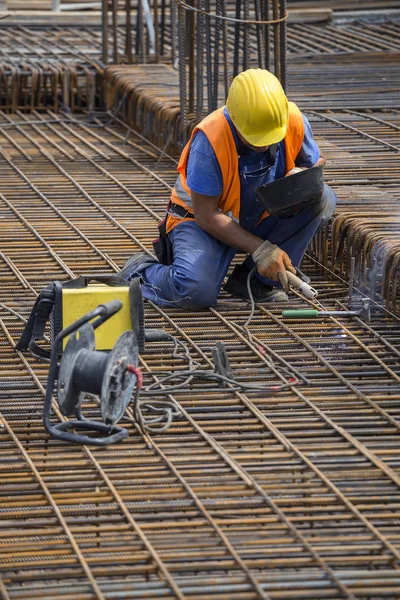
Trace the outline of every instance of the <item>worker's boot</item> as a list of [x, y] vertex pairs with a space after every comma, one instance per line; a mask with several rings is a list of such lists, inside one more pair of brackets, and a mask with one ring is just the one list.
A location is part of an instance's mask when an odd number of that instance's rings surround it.
[[[278, 289], [263, 283], [259, 278], [254, 275], [251, 279], [250, 288], [255, 302], [281, 302], [288, 301], [288, 296], [282, 289]], [[237, 265], [228, 279], [223, 289], [234, 296], [250, 300], [247, 287], [247, 279], [250, 271], [246, 264], [242, 263], [241, 265]]]
[[127, 281], [131, 281], [134, 277], [139, 276], [150, 265], [158, 263], [156, 259], [144, 252], [139, 252], [141, 253], [136, 253], [129, 258], [125, 263], [118, 275]]

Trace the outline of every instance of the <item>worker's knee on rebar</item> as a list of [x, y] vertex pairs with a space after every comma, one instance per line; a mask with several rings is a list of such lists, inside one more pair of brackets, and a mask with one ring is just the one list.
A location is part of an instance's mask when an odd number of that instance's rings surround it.
[[212, 295], [208, 294], [204, 294], [201, 290], [197, 289], [198, 290], [189, 290], [187, 294], [176, 301], [176, 305], [177, 304], [182, 308], [193, 311], [204, 310], [215, 304], [217, 298], [217, 294]]
[[186, 275], [183, 285], [176, 284], [176, 290], [179, 296], [176, 300], [176, 303], [182, 308], [193, 311], [206, 309], [215, 304], [218, 296], [219, 290], [210, 282], [210, 278], [200, 276], [198, 277], [193, 276], [189, 280]]

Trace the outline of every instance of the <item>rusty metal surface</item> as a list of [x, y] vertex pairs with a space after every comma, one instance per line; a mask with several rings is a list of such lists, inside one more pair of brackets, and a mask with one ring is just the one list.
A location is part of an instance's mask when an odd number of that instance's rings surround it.
[[[387, 106], [394, 106], [398, 101], [398, 91], [400, 34], [398, 20], [387, 20], [383, 23], [363, 21], [346, 23], [287, 24], [288, 79], [289, 93], [301, 102], [315, 104], [315, 108], [376, 106], [381, 92], [385, 91]], [[8, 26], [6, 20], [0, 22], [0, 107], [7, 110], [52, 108], [56, 110], [64, 105], [72, 109], [99, 106], [101, 93], [99, 75], [103, 72], [104, 64], [110, 60], [113, 49], [109, 46], [105, 58], [101, 43], [101, 29], [97, 26]], [[189, 80], [188, 99], [188, 111], [200, 115], [214, 105], [218, 93], [219, 102], [224, 100], [227, 86], [234, 72], [235, 27], [230, 23], [218, 34], [226, 49], [226, 57], [220, 56], [218, 72], [210, 75], [209, 68], [193, 59], [192, 52], [189, 62], [200, 74], [199, 81], [204, 78], [205, 84], [198, 88], [198, 81]], [[164, 21], [159, 24], [160, 47], [158, 53], [146, 55], [146, 62], [177, 62], [177, 34], [172, 41], [170, 14], [165, 12]], [[128, 31], [120, 25], [117, 29], [117, 62], [142, 62], [144, 55], [137, 43], [135, 26]], [[268, 55], [258, 50], [263, 40], [258, 37], [254, 26], [248, 25], [246, 31], [250, 66], [267, 62], [271, 69], [274, 61], [268, 60]], [[215, 29], [209, 29], [209, 42], [214, 49]], [[324, 68], [325, 80], [322, 89], [319, 74]], [[208, 98], [208, 79], [212, 98]], [[193, 104], [194, 93], [197, 98], [195, 108]], [[200, 44], [196, 33], [195, 45]], [[220, 81], [216, 89], [217, 74]]]
[[[400, 531], [397, 518], [400, 505], [399, 445], [400, 406], [399, 323], [376, 307], [370, 327], [359, 320], [325, 318], [307, 323], [281, 319], [279, 307], [258, 306], [250, 326], [251, 342], [243, 328], [250, 306], [223, 293], [215, 308], [199, 313], [163, 310], [146, 302], [147, 325], [166, 329], [188, 345], [191, 355], [208, 369], [215, 340], [224, 341], [236, 377], [243, 381], [279, 383], [286, 363], [309, 379], [310, 385], [294, 386], [277, 396], [193, 390], [170, 397], [180, 406], [181, 415], [166, 434], [144, 439], [130, 421], [125, 422], [131, 436], [117, 447], [94, 449], [68, 446], [47, 438], [40, 423], [47, 366], [13, 349], [38, 291], [50, 280], [65, 279], [82, 271], [114, 272], [135, 249], [149, 249], [175, 177], [175, 162], [123, 126], [91, 127], [83, 120], [67, 122], [50, 113], [0, 115], [2, 159], [0, 163], [1, 256], [0, 362], [0, 594], [7, 599], [62, 599], [169, 598], [234, 600], [306, 598], [399, 598]], [[172, 344], [151, 343], [140, 361], [147, 382], [154, 381], [160, 371], [185, 368], [185, 362], [171, 356]], [[306, 265], [325, 308], [339, 308], [349, 289], [345, 283], [324, 277], [323, 269], [309, 258]], [[88, 416], [98, 417], [98, 407], [89, 401]], [[304, 306], [304, 302], [294, 296], [291, 306]], [[10, 126], [10, 118], [15, 123], [35, 122], [31, 125]]]
[[380, 112], [351, 110], [341, 111], [314, 111], [307, 113], [312, 123], [313, 130], [329, 160], [326, 170], [326, 179], [338, 192], [339, 202], [335, 217], [332, 223], [332, 237], [329, 245], [331, 253], [320, 250], [318, 254], [325, 264], [345, 278], [349, 277], [351, 256], [356, 257], [356, 279], [361, 286], [368, 285], [369, 270], [375, 263], [379, 272], [378, 290], [386, 301], [387, 307], [398, 313], [400, 309], [400, 268], [399, 239], [400, 225], [398, 205], [400, 196], [397, 175], [400, 165], [400, 146], [399, 142], [400, 112], [397, 108]]
[[[40, 58], [87, 62], [97, 63], [101, 56], [101, 28], [97, 25], [48, 25], [10, 24], [5, 20], [0, 22], [1, 39], [0, 48], [0, 56], [4, 59], [18, 60]], [[332, 54], [377, 52], [388, 51], [399, 51], [400, 43], [399, 20], [392, 17], [383, 21], [355, 20], [351, 22], [339, 23], [334, 21], [325, 23], [288, 23], [288, 50], [291, 60], [298, 54], [302, 56], [306, 54]], [[164, 32], [165, 56], [167, 60], [171, 52], [171, 35], [170, 24], [166, 23]], [[125, 28], [120, 24], [118, 28], [119, 39], [118, 44], [121, 55], [125, 51], [124, 44]], [[256, 57], [256, 39], [254, 28], [250, 27], [252, 52]], [[232, 40], [228, 38], [229, 49], [233, 51]], [[135, 43], [132, 50], [135, 54]], [[380, 18], [384, 18], [383, 12]]]
[[92, 110], [99, 105], [100, 93], [99, 77], [102, 72], [100, 60], [100, 41], [98, 28], [84, 27], [63, 27], [43, 28], [27, 27], [22, 25], [10, 27], [4, 24], [0, 30], [0, 107], [4, 110], [11, 112], [18, 110], [30, 111], [34, 109], [75, 110]]
[[[378, 293], [383, 295], [388, 311], [398, 310], [400, 300], [399, 187], [398, 25], [391, 23], [375, 32], [362, 26], [288, 29], [289, 50], [297, 61], [289, 72], [290, 92], [307, 114], [328, 161], [326, 179], [337, 191], [340, 203], [330, 229], [316, 237], [304, 262], [325, 309], [345, 308], [351, 280], [353, 298], [374, 291], [371, 325], [355, 319], [283, 320], [278, 306], [259, 305], [246, 332], [249, 305], [222, 293], [215, 308], [199, 313], [164, 310], [146, 302], [147, 326], [166, 329], [185, 343], [202, 368], [210, 369], [214, 341], [224, 341], [235, 377], [244, 382], [280, 384], [287, 366], [309, 382], [274, 395], [206, 390], [203, 383], [169, 397], [181, 413], [166, 434], [144, 437], [126, 415], [130, 437], [117, 447], [92, 449], [68, 446], [46, 437], [40, 419], [48, 366], [13, 350], [38, 291], [51, 280], [63, 280], [84, 271], [114, 273], [135, 250], [149, 250], [175, 178], [176, 161], [119, 121], [123, 116], [167, 151], [186, 136], [175, 107], [180, 98], [174, 71], [162, 65], [113, 67], [106, 77], [116, 85], [109, 100], [116, 113], [93, 119], [55, 112], [68, 107], [68, 89], [79, 98], [71, 108], [93, 109], [100, 95], [85, 76], [101, 71], [100, 31], [94, 28], [65, 29], [17, 30], [18, 39], [0, 47], [4, 62], [15, 70], [8, 88], [1, 86], [0, 141], [0, 276], [0, 598], [29, 600], [145, 598], [243, 600], [263, 599], [400, 598], [399, 490], [400, 356], [399, 318], [384, 311]], [[140, 363], [149, 384], [167, 369], [185, 370], [187, 361], [172, 356], [173, 344], [150, 343]], [[82, 78], [59, 75], [60, 92], [40, 97], [42, 65], [67, 72], [78, 64]], [[89, 400], [84, 409], [89, 418], [99, 419], [99, 407]], [[17, 88], [26, 65], [33, 68], [22, 88]], [[291, 307], [304, 307], [306, 302], [292, 296]], [[387, 109], [379, 112], [383, 90]], [[126, 51], [121, 31], [120, 54]]]

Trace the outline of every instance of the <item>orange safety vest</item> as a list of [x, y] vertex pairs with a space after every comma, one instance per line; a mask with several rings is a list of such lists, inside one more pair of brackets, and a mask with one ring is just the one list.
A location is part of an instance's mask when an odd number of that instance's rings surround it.
[[[191, 193], [186, 182], [186, 171], [191, 143], [196, 132], [200, 130], [205, 133], [214, 151], [221, 170], [223, 181], [223, 191], [217, 208], [239, 223], [240, 205], [240, 178], [239, 174], [237, 146], [228, 121], [223, 114], [224, 106], [210, 114], [195, 127], [190, 138], [181, 155], [177, 169], [179, 174], [171, 194], [171, 202], [181, 206], [192, 213]], [[295, 160], [301, 148], [304, 137], [304, 124], [301, 112], [295, 103], [289, 101], [289, 121], [287, 133], [284, 139], [286, 154], [286, 175], [295, 165]], [[191, 217], [180, 217], [169, 214], [166, 225], [167, 234], [181, 222], [194, 219]], [[269, 215], [265, 210], [261, 219]]]

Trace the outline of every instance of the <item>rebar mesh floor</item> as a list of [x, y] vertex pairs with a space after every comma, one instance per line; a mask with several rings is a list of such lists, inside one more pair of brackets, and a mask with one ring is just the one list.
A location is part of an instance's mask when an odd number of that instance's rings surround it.
[[[279, 384], [287, 367], [310, 382], [306, 385], [294, 385], [280, 394], [211, 392], [195, 383], [190, 390], [173, 395], [181, 411], [166, 434], [143, 437], [130, 419], [123, 421], [131, 436], [118, 445], [102, 449], [67, 445], [47, 437], [40, 420], [48, 366], [14, 348], [39, 289], [52, 280], [65, 280], [82, 272], [114, 272], [134, 251], [151, 247], [158, 219], [162, 216], [175, 176], [175, 163], [137, 135], [116, 123], [97, 128], [75, 118], [39, 114], [2, 116], [0, 121], [22, 123], [4, 128], [1, 133], [0, 196], [1, 283], [0, 328], [1, 375], [0, 388], [0, 598], [9, 599], [77, 600], [131, 598], [247, 600], [260, 599], [400, 598], [400, 506], [400, 323], [376, 306], [369, 326], [359, 319], [322, 318], [308, 323], [281, 319], [282, 305], [257, 305], [248, 336], [244, 327], [250, 306], [223, 293], [216, 306], [205, 312], [186, 313], [145, 303], [146, 326], [165, 329], [186, 343], [194, 359], [210, 369], [214, 342], [224, 341], [235, 377], [240, 381]], [[346, 298], [348, 285], [327, 273], [310, 254], [305, 264], [325, 308], [339, 308]], [[148, 384], [162, 371], [185, 369], [186, 362], [172, 356], [172, 343], [149, 343], [140, 361]], [[99, 419], [98, 405], [88, 400], [84, 415]], [[292, 295], [290, 307], [304, 306], [306, 302]], [[344, 180], [338, 193], [344, 195], [347, 188]], [[328, 139], [325, 150], [331, 159]]]

